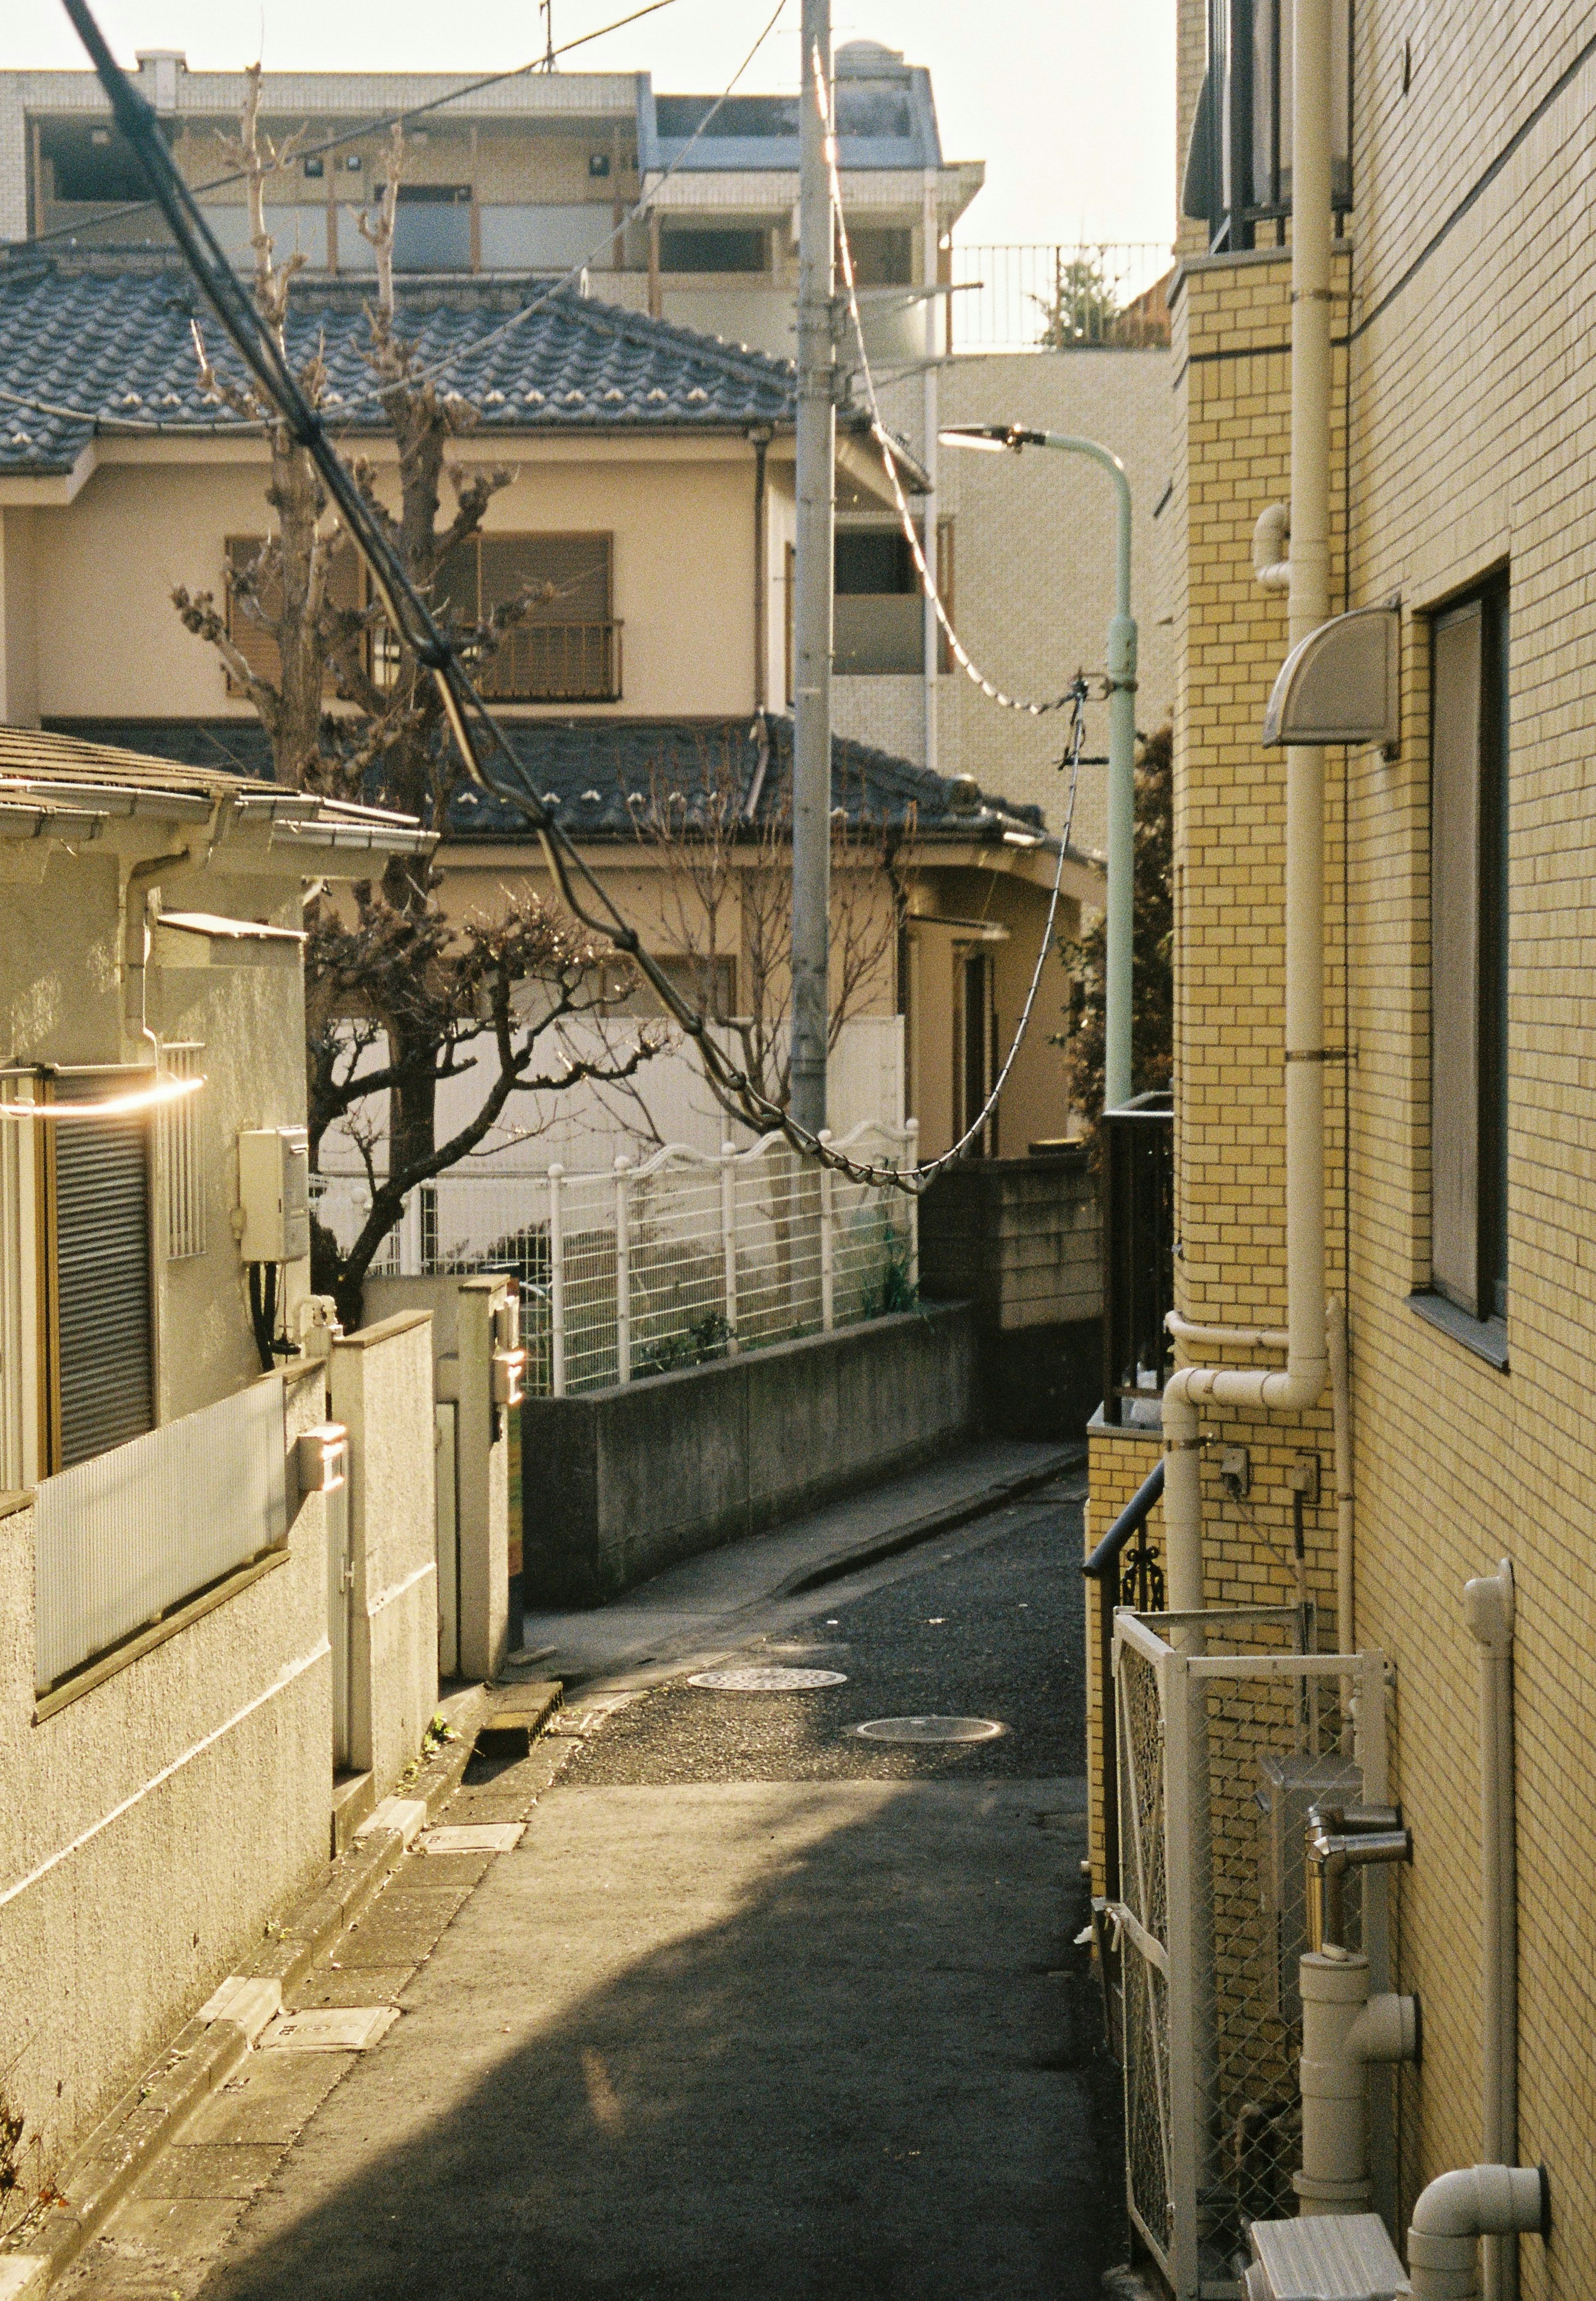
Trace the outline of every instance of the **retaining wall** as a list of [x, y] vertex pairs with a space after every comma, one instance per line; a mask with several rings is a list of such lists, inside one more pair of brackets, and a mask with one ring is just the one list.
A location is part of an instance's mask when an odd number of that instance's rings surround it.
[[915, 1465], [973, 1434], [980, 1422], [974, 1320], [967, 1305], [942, 1305], [572, 1398], [528, 1400], [522, 1408], [523, 1553], [528, 1603], [556, 1606], [600, 1604], [671, 1563], [799, 1516], [855, 1488]]

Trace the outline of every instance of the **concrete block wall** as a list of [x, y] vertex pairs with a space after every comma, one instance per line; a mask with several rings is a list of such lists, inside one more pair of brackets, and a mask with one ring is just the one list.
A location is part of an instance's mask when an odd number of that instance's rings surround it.
[[672, 1563], [801, 1515], [855, 1488], [913, 1466], [973, 1434], [979, 1416], [974, 1325], [968, 1308], [947, 1306], [881, 1319], [698, 1368], [572, 1397], [530, 1400], [522, 1407], [523, 1552], [527, 1603], [554, 1606], [599, 1604]]
[[386, 1795], [418, 1749], [437, 1704], [439, 1636], [431, 1319], [425, 1309], [397, 1313], [334, 1343], [329, 1369], [331, 1418], [347, 1425], [351, 1437], [347, 1497], [353, 1585], [352, 1602], [350, 1755], [354, 1769], [372, 1771], [376, 1795]]
[[[220, 1981], [261, 1944], [263, 1927], [316, 1880], [327, 1863], [332, 1731], [327, 1625], [327, 1521], [322, 1499], [307, 1498], [294, 1519], [281, 1561], [163, 1641], [41, 1718], [34, 1692], [34, 1513], [29, 1493], [0, 1498], [0, 2071], [8, 2104], [24, 2121], [19, 2167], [25, 2188], [37, 2190], [58, 2172], [67, 2153]], [[288, 1376], [288, 1433], [326, 1418], [321, 1365]]]
[[973, 1301], [983, 1321], [1007, 1331], [1096, 1318], [1101, 1310], [1101, 1220], [1097, 1185], [1082, 1148], [1045, 1157], [970, 1160], [944, 1171], [921, 1201], [919, 1230], [920, 1279], [923, 1292], [933, 1297]]

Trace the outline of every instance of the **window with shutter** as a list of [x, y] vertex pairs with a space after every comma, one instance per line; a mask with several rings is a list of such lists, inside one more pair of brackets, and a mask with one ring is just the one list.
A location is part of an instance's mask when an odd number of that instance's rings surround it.
[[[280, 656], [267, 624], [280, 613], [280, 582], [275, 574], [263, 575], [247, 598], [237, 589], [237, 574], [254, 570], [268, 539], [255, 535], [225, 539], [227, 637], [257, 678], [275, 684], [280, 674]], [[328, 568], [328, 595], [333, 605], [344, 608], [359, 608], [365, 598], [363, 569], [355, 548], [346, 540], [336, 545]], [[230, 694], [243, 693], [242, 686], [230, 674], [227, 684]], [[336, 690], [330, 676], [324, 681], [324, 691], [330, 696]]]
[[[88, 1459], [147, 1432], [155, 1424], [148, 1119], [131, 1117], [54, 1123], [49, 1129], [45, 1166], [47, 1309], [45, 1457], [52, 1472]], [[50, 1089], [55, 1100], [95, 1100], [110, 1091], [106, 1073], [57, 1075]], [[114, 1084], [125, 1086], [128, 1075], [118, 1073]]]
[[1431, 1182], [1433, 1286], [1446, 1300], [1481, 1323], [1505, 1317], [1507, 1291], [1507, 666], [1508, 602], [1505, 584], [1496, 586], [1438, 615], [1433, 626], [1431, 821]]

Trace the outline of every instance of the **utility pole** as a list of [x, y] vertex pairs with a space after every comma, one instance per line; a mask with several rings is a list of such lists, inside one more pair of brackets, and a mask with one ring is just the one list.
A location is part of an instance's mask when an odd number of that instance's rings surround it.
[[831, 0], [803, 0], [801, 95], [794, 642], [795, 674], [792, 850], [791, 1115], [800, 1125], [816, 1134], [827, 1125], [831, 824], [831, 665], [832, 637], [834, 441], [832, 301], [833, 235], [822, 99], [831, 86]]

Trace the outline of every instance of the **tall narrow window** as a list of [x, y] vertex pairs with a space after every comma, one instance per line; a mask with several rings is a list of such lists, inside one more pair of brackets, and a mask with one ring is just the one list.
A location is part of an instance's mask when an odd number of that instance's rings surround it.
[[1432, 1274], [1434, 1291], [1479, 1322], [1505, 1319], [1507, 1302], [1508, 591], [1505, 579], [1440, 615], [1433, 626], [1431, 899], [1432, 1053]]
[[[44, 1457], [51, 1471], [68, 1468], [150, 1430], [155, 1421], [148, 1119], [130, 1115], [115, 1118], [56, 1122], [46, 1137], [45, 1171], [47, 1256], [44, 1276], [47, 1307]], [[94, 1100], [126, 1081], [125, 1074], [64, 1073], [51, 1081], [54, 1100]]]

